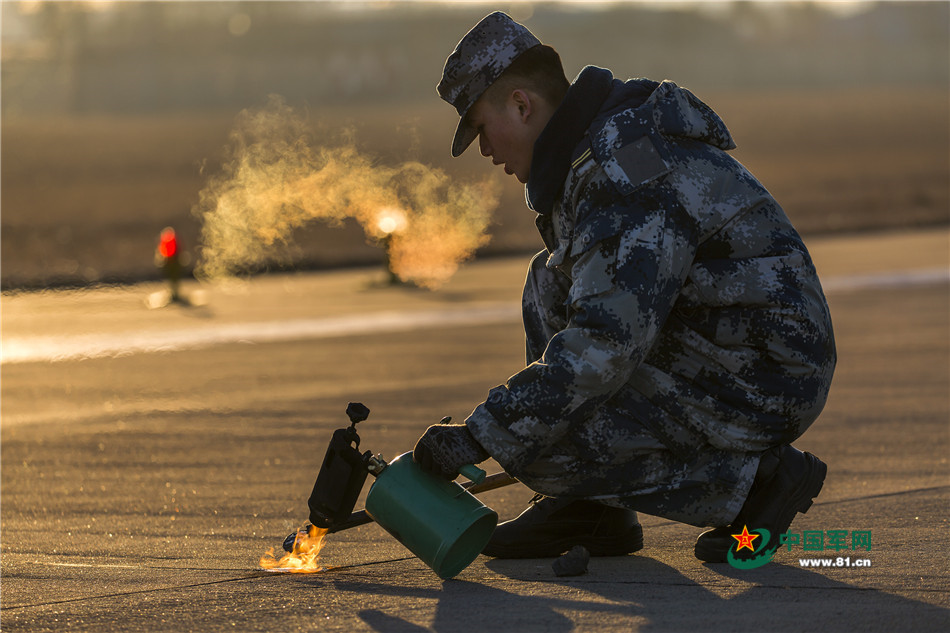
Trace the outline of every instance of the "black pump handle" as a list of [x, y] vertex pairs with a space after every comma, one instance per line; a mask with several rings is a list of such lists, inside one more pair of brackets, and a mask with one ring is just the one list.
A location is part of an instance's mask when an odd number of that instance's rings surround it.
[[350, 402], [347, 407], [346, 413], [350, 420], [352, 425], [354, 426], [359, 422], [366, 420], [368, 418], [370, 411], [366, 406], [361, 403], [355, 402]]

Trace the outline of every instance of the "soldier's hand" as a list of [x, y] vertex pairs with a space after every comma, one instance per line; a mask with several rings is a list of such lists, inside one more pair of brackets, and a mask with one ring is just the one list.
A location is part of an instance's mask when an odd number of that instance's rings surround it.
[[449, 480], [454, 480], [459, 474], [459, 468], [466, 464], [477, 464], [490, 456], [477, 441], [465, 425], [442, 424], [430, 426], [416, 443], [413, 453], [413, 459], [426, 471]]

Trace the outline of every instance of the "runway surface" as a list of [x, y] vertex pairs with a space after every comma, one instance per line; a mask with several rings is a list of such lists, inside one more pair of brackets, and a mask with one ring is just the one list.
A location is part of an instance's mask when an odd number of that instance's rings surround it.
[[[372, 412], [360, 428], [364, 448], [391, 458], [409, 449], [424, 428], [448, 414], [459, 420], [524, 363], [518, 304], [527, 258], [485, 260], [467, 266], [439, 292], [383, 285], [379, 270], [260, 277], [228, 288], [185, 286], [196, 305], [147, 309], [146, 302], [160, 285], [2, 296], [2, 415], [0, 468], [2, 536], [0, 625], [7, 631], [88, 630], [559, 631], [804, 630], [841, 631], [946, 630], [950, 624], [947, 547], [950, 437], [950, 231], [941, 230], [819, 239], [809, 243], [833, 311], [840, 361], [828, 407], [797, 445], [820, 456], [830, 466], [826, 485], [813, 509], [793, 522], [792, 531], [871, 533], [871, 549], [780, 551], [767, 566], [752, 571], [699, 563], [691, 552], [698, 528], [643, 515], [646, 547], [633, 557], [592, 559], [587, 575], [555, 577], [550, 560], [502, 561], [481, 557], [454, 580], [444, 582], [375, 524], [331, 535], [323, 560], [336, 569], [312, 575], [271, 574], [258, 569], [259, 556], [307, 519], [306, 501], [332, 430], [346, 425], [346, 402], [362, 401]], [[481, 496], [504, 519], [519, 513], [532, 492], [517, 484]], [[800, 558], [870, 560], [870, 567], [802, 568]]]

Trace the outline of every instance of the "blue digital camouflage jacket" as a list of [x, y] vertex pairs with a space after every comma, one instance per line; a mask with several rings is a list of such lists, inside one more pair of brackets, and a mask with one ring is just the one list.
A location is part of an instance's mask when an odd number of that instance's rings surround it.
[[[624, 428], [602, 420], [634, 419], [686, 462], [708, 447], [753, 453], [798, 438], [824, 407], [836, 360], [831, 318], [813, 263], [802, 240], [776, 201], [748, 170], [726, 153], [736, 146], [721, 119], [690, 92], [668, 81], [616, 80], [608, 70], [588, 66], [577, 78], [536, 144], [526, 192], [547, 250], [547, 268], [561, 273], [570, 290], [560, 316], [567, 325], [549, 340], [545, 352], [499, 387], [465, 421], [475, 438], [514, 476], [559, 443], [569, 442], [581, 456], [604, 463], [622, 458]], [[598, 428], [590, 427], [594, 412], [605, 405], [624, 415], [599, 417]]]

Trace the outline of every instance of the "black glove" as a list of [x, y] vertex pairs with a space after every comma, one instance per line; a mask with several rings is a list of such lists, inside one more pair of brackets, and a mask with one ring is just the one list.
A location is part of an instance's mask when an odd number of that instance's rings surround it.
[[413, 452], [413, 458], [425, 471], [452, 481], [459, 475], [459, 468], [466, 464], [475, 464], [486, 460], [490, 456], [476, 440], [465, 425], [455, 425], [443, 423], [429, 427], [417, 442]]

